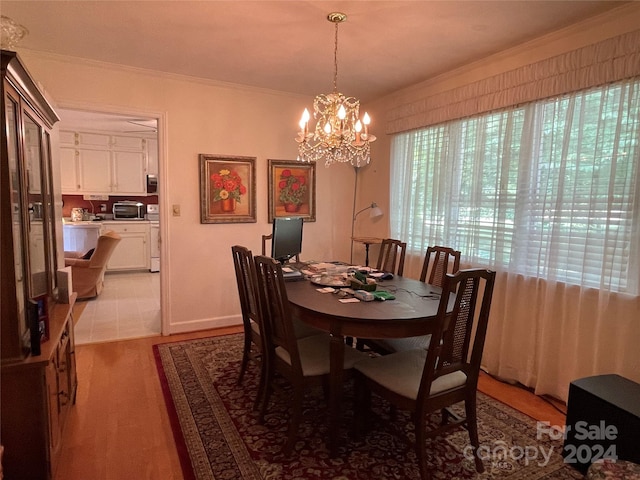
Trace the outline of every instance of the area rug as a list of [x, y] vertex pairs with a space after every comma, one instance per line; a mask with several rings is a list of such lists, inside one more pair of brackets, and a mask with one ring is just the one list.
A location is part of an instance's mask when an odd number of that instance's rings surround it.
[[[242, 349], [242, 334], [224, 336], [156, 345], [154, 349], [160, 378], [186, 480], [320, 479], [335, 480], [420, 479], [414, 450], [407, 438], [413, 439], [414, 427], [407, 414], [398, 413], [392, 422], [387, 404], [373, 396], [373, 412], [368, 431], [358, 440], [350, 434], [353, 417], [352, 385], [345, 385], [343, 425], [338, 456], [330, 457], [326, 442], [328, 437], [327, 412], [322, 389], [310, 391], [305, 400], [305, 413], [293, 454], [286, 459], [280, 452], [287, 438], [288, 414], [286, 389], [273, 395], [264, 424], [260, 424], [253, 408], [259, 371], [258, 364], [250, 364], [242, 385], [237, 385]], [[531, 480], [584, 478], [577, 471], [564, 464], [561, 455], [562, 441], [537, 426], [536, 421], [490, 397], [479, 393], [478, 403], [479, 433], [485, 473], [477, 474], [469, 454], [468, 433], [462, 429], [430, 442], [428, 462], [434, 479], [470, 479]], [[435, 414], [432, 422], [438, 422], [440, 414]]]

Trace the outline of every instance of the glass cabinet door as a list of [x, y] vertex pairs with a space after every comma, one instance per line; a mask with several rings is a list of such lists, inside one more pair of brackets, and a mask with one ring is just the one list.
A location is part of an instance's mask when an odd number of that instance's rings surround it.
[[[16, 298], [18, 318], [22, 319], [26, 324], [25, 305], [25, 274], [24, 253], [22, 243], [22, 221], [23, 215], [21, 197], [21, 178], [20, 163], [18, 159], [18, 132], [17, 128], [18, 116], [18, 104], [7, 94], [5, 100], [8, 160], [12, 223], [14, 263], [16, 289]], [[21, 331], [26, 330], [27, 324], [22, 326]]]
[[44, 225], [44, 198], [42, 190], [42, 128], [26, 113], [24, 119], [24, 138], [27, 200], [28, 212], [28, 232], [30, 284], [30, 297], [34, 298], [48, 293], [47, 259], [45, 230]]
[[[54, 298], [58, 299], [57, 276], [58, 265], [57, 252], [57, 247], [55, 221], [55, 209], [52, 168], [51, 147], [50, 133], [45, 130], [43, 139], [42, 162], [41, 168], [43, 175], [42, 189], [44, 233], [47, 240], [45, 244], [48, 277], [47, 281], [49, 294], [53, 294]], [[49, 305], [53, 305], [52, 301]]]

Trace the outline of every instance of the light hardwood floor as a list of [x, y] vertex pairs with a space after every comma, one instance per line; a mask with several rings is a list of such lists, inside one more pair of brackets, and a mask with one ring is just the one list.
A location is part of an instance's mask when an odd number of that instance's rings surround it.
[[[63, 444], [59, 464], [55, 476], [55, 480], [101, 480], [182, 479], [181, 469], [159, 381], [152, 349], [153, 344], [239, 332], [238, 327], [163, 337], [150, 337], [140, 339], [76, 346], [76, 354], [79, 385], [76, 404], [71, 410], [63, 436]], [[480, 382], [480, 390], [539, 420], [547, 421], [555, 425], [564, 425], [565, 416], [547, 402], [523, 389], [498, 382], [484, 374]]]

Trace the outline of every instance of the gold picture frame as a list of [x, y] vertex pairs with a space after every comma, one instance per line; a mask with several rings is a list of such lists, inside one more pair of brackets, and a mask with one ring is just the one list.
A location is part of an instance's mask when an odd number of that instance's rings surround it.
[[268, 159], [268, 220], [271, 224], [275, 217], [302, 217], [305, 222], [316, 222], [316, 162], [301, 162], [297, 161]]
[[256, 182], [255, 178], [256, 162], [256, 157], [230, 156], [199, 154], [200, 172], [200, 201], [201, 223], [205, 224], [214, 223], [256, 223]]

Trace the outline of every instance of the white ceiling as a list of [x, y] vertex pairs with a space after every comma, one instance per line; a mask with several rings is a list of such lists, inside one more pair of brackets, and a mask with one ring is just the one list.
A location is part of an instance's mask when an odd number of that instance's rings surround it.
[[157, 136], [157, 120], [149, 118], [136, 117], [120, 114], [101, 113], [64, 109], [56, 109], [56, 112], [60, 118], [59, 128], [63, 130], [118, 132], [136, 135], [142, 134], [143, 137], [154, 138]]
[[142, 0], [60, 1], [0, 0], [0, 12], [30, 30], [18, 47], [34, 50], [299, 94], [312, 97], [319, 93], [329, 93], [333, 88], [334, 25], [326, 20], [328, 12], [341, 11], [348, 15], [347, 21], [339, 26], [338, 90], [365, 102], [569, 25], [625, 3], [614, 1], [513, 0], [509, 1], [382, 1], [370, 0], [348, 1], [314, 1], [182, 0], [164, 1]]

